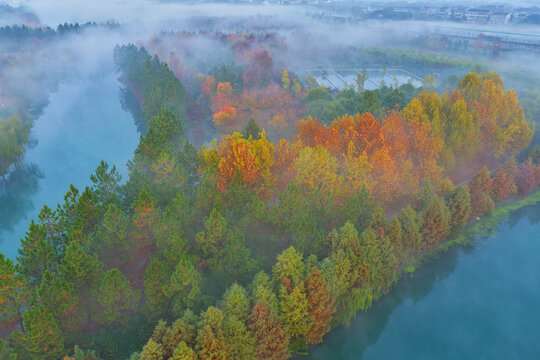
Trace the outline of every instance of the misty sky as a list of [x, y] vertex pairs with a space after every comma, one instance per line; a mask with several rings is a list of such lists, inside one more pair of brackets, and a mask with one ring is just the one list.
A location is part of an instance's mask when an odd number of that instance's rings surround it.
[[[298, 15], [305, 14], [305, 8], [290, 6], [277, 6], [273, 5], [265, 6], [219, 4], [211, 3], [192, 5], [187, 5], [187, 1], [128, 0], [10, 0], [5, 2], [13, 6], [24, 5], [28, 7], [38, 15], [42, 23], [54, 26], [60, 23], [69, 22], [77, 22], [82, 23], [90, 21], [102, 22], [113, 19], [120, 22], [131, 22], [139, 20], [149, 23], [171, 19], [175, 19], [208, 14], [216, 14], [220, 16], [249, 15], [261, 14], [266, 15]], [[538, 5], [538, 2], [527, 0], [514, 1], [494, 0], [487, 1], [470, 0], [465, 2], [461, 0], [437, 0], [433, 1], [382, 1], [388, 3], [420, 3], [428, 5], [459, 4], [470, 6], [481, 3], [498, 4], [510, 4], [514, 6], [527, 5], [531, 6]], [[374, 4], [374, 1], [358, 1], [359, 4]]]

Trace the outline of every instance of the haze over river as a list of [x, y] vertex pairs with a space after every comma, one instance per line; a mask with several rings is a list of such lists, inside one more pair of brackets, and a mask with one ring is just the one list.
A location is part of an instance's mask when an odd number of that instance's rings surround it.
[[90, 176], [102, 160], [115, 165], [126, 180], [127, 173], [126, 163], [131, 158], [139, 140], [138, 134], [131, 115], [123, 110], [120, 103], [119, 84], [116, 74], [111, 73], [106, 76], [92, 76], [72, 84], [60, 84], [57, 92], [51, 94], [49, 104], [35, 121], [30, 136], [38, 142], [35, 147], [28, 149], [25, 156], [25, 169], [18, 171], [11, 177], [6, 192], [0, 192], [0, 252], [12, 259], [16, 257], [20, 238], [24, 236], [31, 219], [36, 219], [43, 204], [55, 209], [72, 183], [82, 192], [85, 186], [90, 185]]
[[324, 343], [311, 349], [308, 360], [414, 359], [536, 359], [540, 353], [540, 342], [538, 338], [540, 321], [540, 204], [519, 210], [511, 215], [510, 220], [500, 225], [494, 238], [477, 241], [475, 248], [455, 249], [417, 270], [412, 277], [401, 281], [385, 296], [366, 312], [361, 312], [351, 323], [349, 328], [341, 327], [330, 332], [324, 339]]

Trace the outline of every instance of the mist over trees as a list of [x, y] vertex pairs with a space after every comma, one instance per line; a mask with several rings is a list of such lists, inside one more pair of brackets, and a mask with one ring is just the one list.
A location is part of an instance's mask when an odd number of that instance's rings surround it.
[[[321, 343], [332, 328], [348, 322], [388, 292], [409, 266], [453, 240], [476, 218], [491, 213], [497, 204], [530, 194], [540, 185], [540, 152], [535, 144], [533, 89], [523, 109], [516, 90], [506, 88], [500, 73], [484, 71], [471, 61], [421, 54], [409, 49], [362, 48], [332, 44], [321, 60], [310, 59], [320, 45], [301, 47], [301, 41], [316, 36], [306, 32], [271, 32], [261, 31], [163, 31], [143, 41], [119, 43], [110, 53], [118, 74], [123, 107], [131, 113], [141, 136], [124, 180], [114, 165], [100, 162], [84, 190], [71, 186], [56, 208], [45, 205], [23, 236], [16, 260], [0, 255], [0, 323], [3, 328], [0, 355], [15, 359], [285, 359], [305, 353], [310, 345]], [[23, 111], [19, 117], [0, 118], [0, 174], [4, 183], [24, 157], [32, 122]], [[40, 41], [47, 37], [78, 36], [97, 25], [64, 24], [56, 28], [0, 27], [0, 34]], [[344, 68], [354, 63], [356, 81], [339, 89], [320, 86], [308, 65], [320, 60], [322, 74], [328, 64]], [[399, 65], [423, 76], [422, 87], [405, 81], [385, 82], [387, 69]], [[368, 65], [384, 68], [376, 89], [366, 90]], [[116, 30], [124, 26], [108, 24]]]

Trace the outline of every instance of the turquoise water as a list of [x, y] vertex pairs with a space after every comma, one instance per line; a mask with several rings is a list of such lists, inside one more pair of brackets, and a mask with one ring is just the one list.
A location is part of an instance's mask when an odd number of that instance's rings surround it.
[[102, 160], [115, 165], [123, 175], [127, 174], [126, 163], [131, 158], [139, 139], [137, 131], [130, 114], [123, 110], [120, 104], [119, 83], [114, 73], [107, 76], [90, 77], [73, 84], [61, 84], [56, 92], [51, 94], [49, 103], [41, 116], [34, 121], [31, 136], [38, 141], [36, 145], [28, 150], [25, 156], [25, 164], [14, 173], [8, 181], [5, 191], [0, 191], [0, 252], [13, 259], [16, 257], [20, 238], [24, 236], [31, 218], [35, 218], [44, 204], [54, 208], [61, 202], [71, 183], [81, 190], [90, 183], [89, 177]]
[[385, 296], [366, 312], [359, 313], [352, 321], [349, 328], [339, 327], [325, 337], [325, 343], [311, 349], [308, 360], [335, 359], [345, 360], [374, 359], [540, 359], [540, 353], [540, 204], [515, 212], [506, 223], [501, 224], [494, 238], [478, 241], [474, 247], [451, 250], [432, 263], [423, 266], [411, 278], [400, 281], [389, 294]]

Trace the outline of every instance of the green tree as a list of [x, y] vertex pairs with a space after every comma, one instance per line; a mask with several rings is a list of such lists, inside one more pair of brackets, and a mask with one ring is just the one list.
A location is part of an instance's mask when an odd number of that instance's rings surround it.
[[59, 326], [62, 331], [66, 331], [69, 324], [77, 322], [78, 316], [75, 311], [79, 301], [77, 294], [74, 292], [73, 285], [65, 280], [48, 271], [45, 271], [40, 286], [37, 292], [39, 303], [44, 304], [48, 313], [54, 314]]
[[17, 258], [20, 268], [21, 273], [28, 277], [31, 284], [37, 285], [42, 278], [43, 272], [48, 271], [55, 271], [58, 259], [56, 252], [52, 245], [47, 240], [46, 230], [44, 226], [31, 220], [28, 230], [25, 235], [21, 240], [21, 245], [18, 251], [19, 255]]
[[196, 360], [197, 358], [195, 351], [184, 342], [181, 342], [178, 346], [174, 351], [172, 357], [169, 359], [174, 360]]
[[98, 287], [103, 275], [103, 265], [99, 260], [97, 255], [89, 255], [77, 241], [72, 241], [66, 249], [65, 255], [62, 261], [58, 266], [58, 272], [61, 278], [73, 284], [74, 289], [76, 293], [89, 293], [92, 289], [96, 289]]
[[427, 205], [422, 215], [423, 216], [422, 233], [423, 237], [429, 246], [436, 246], [442, 243], [442, 242], [448, 235], [450, 231], [450, 213], [443, 199], [436, 195]]
[[260, 128], [253, 118], [250, 118], [247, 124], [243, 130], [242, 132], [243, 136], [245, 139], [249, 139], [250, 137], [255, 140], [261, 138], [261, 130]]
[[255, 339], [252, 333], [247, 328], [244, 321], [239, 319], [235, 315], [230, 315], [225, 318], [223, 326], [225, 338], [230, 346], [230, 354], [232, 359], [237, 360], [251, 360], [256, 358], [256, 354]]
[[225, 338], [223, 328], [223, 323], [224, 319], [221, 311], [211, 305], [204, 314], [202, 319], [197, 337], [197, 347], [196, 347], [199, 360], [231, 360], [232, 358], [230, 352], [231, 349]]
[[403, 244], [408, 252], [413, 254], [422, 250], [424, 243], [420, 229], [421, 229], [421, 220], [415, 210], [409, 205], [401, 211], [398, 218], [402, 226], [402, 232]]
[[249, 301], [247, 297], [245, 289], [239, 284], [235, 283], [224, 293], [223, 309], [225, 316], [234, 316], [238, 319], [245, 322], [248, 319], [250, 310], [249, 305]]
[[163, 353], [163, 349], [162, 345], [157, 343], [151, 338], [149, 340], [143, 348], [143, 349], [139, 357], [140, 360], [163, 360], [164, 358]]
[[50, 360], [60, 359], [64, 353], [64, 339], [57, 323], [53, 315], [47, 311], [45, 305], [34, 305], [24, 313], [23, 320], [23, 332], [21, 333], [16, 331], [12, 333], [12, 341], [17, 353], [21, 359]]
[[304, 336], [312, 326], [312, 320], [308, 313], [308, 304], [305, 289], [303, 283], [292, 288], [286, 277], [284, 280], [285, 285], [280, 288], [280, 308], [282, 316], [287, 328], [288, 334], [292, 337]]
[[129, 261], [131, 257], [130, 252], [131, 245], [128, 236], [128, 228], [131, 220], [125, 215], [123, 211], [113, 204], [111, 204], [105, 214], [101, 223], [97, 228], [95, 236], [97, 241], [101, 248], [102, 259], [105, 259], [106, 263], [116, 265], [118, 265]]
[[345, 200], [342, 212], [343, 219], [353, 224], [358, 231], [361, 231], [367, 227], [374, 218], [374, 211], [377, 205], [364, 184], [361, 189], [356, 192], [354, 196], [350, 197]]
[[7, 119], [0, 119], [0, 177], [4, 178], [11, 166], [12, 165], [18, 163], [22, 158], [24, 154], [26, 145], [29, 137], [30, 125], [29, 123], [24, 124], [20, 118], [11, 117]]
[[452, 232], [456, 232], [462, 229], [468, 222], [471, 215], [471, 206], [470, 201], [469, 194], [466, 188], [462, 186], [456, 188], [454, 195], [451, 198], [449, 202], [450, 216], [450, 228]]
[[140, 295], [139, 291], [132, 289], [130, 283], [125, 277], [117, 268], [113, 268], [105, 273], [98, 290], [97, 300], [100, 307], [100, 311], [96, 319], [99, 322], [105, 324], [110, 324], [115, 322], [124, 313], [132, 309], [133, 305], [138, 301]]
[[277, 289], [282, 285], [284, 280], [287, 279], [293, 287], [303, 284], [305, 267], [302, 259], [302, 255], [293, 247], [291, 246], [284, 251], [277, 257], [277, 261], [273, 268], [273, 280]]
[[29, 300], [29, 292], [28, 281], [26, 277], [18, 272], [15, 264], [9, 259], [0, 254], [0, 324], [5, 327], [9, 327], [16, 323], [20, 322], [24, 308], [26, 307]]
[[145, 303], [148, 310], [153, 313], [159, 316], [163, 315], [166, 311], [170, 302], [170, 298], [166, 294], [167, 290], [166, 289], [170, 276], [167, 270], [166, 264], [157, 257], [153, 257], [145, 272], [144, 279]]

